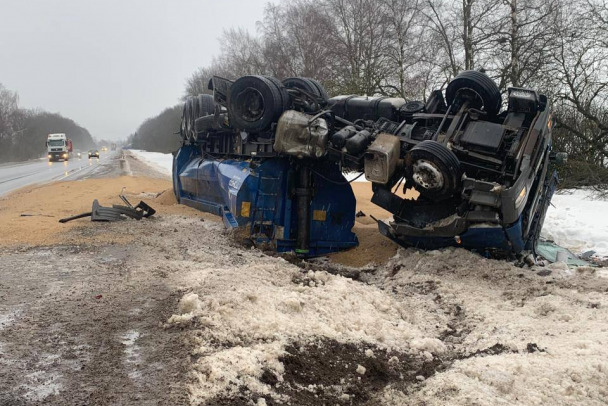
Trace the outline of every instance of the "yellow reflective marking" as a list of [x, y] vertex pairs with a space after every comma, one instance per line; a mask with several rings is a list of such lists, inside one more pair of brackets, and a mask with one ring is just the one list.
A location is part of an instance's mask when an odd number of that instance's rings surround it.
[[313, 213], [313, 220], [316, 221], [326, 221], [327, 213], [325, 210], [314, 210]]
[[243, 201], [241, 205], [241, 216], [244, 217], [249, 217], [250, 215], [250, 209], [251, 203], [249, 202]]

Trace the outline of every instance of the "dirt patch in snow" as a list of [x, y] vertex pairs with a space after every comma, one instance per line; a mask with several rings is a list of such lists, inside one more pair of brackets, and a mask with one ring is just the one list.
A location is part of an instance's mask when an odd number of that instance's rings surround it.
[[[403, 353], [391, 351], [371, 345], [347, 343], [342, 343], [332, 340], [321, 340], [305, 344], [295, 343], [286, 346], [279, 360], [283, 365], [283, 374], [279, 376], [269, 369], [265, 369], [259, 378], [261, 382], [273, 388], [278, 397], [289, 399], [290, 404], [305, 405], [323, 404], [340, 405], [358, 405], [367, 403], [389, 386], [405, 391], [416, 386], [446, 366], [439, 357], [429, 361]], [[235, 396], [214, 398], [207, 401], [206, 405], [248, 405], [252, 400], [259, 404], [261, 400], [268, 405], [283, 404], [280, 400], [253, 392], [246, 386], [241, 386]]]

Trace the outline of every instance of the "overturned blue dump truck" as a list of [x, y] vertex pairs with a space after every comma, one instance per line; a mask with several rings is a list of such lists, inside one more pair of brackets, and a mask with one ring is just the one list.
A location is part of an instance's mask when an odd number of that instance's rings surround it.
[[[509, 88], [507, 108], [501, 111], [502, 97], [495, 83], [485, 73], [465, 70], [451, 81], [444, 91], [434, 91], [425, 102], [384, 97], [342, 96], [329, 98], [321, 83], [309, 78], [289, 78], [282, 81], [265, 76], [245, 76], [233, 81], [214, 76], [208, 85], [214, 94], [188, 98], [184, 106], [180, 132], [184, 143], [174, 156], [173, 173], [174, 191], [179, 202], [221, 216], [226, 226], [247, 228], [254, 243], [268, 245], [280, 252], [293, 252], [302, 256], [316, 256], [351, 248], [359, 244], [352, 230], [355, 218], [355, 199], [351, 186], [342, 175], [344, 171], [362, 172], [373, 187], [372, 202], [392, 213], [393, 218], [377, 220], [380, 233], [402, 245], [430, 249], [452, 246], [461, 246], [489, 256], [510, 257], [534, 254], [544, 216], [558, 181], [551, 164], [564, 160], [565, 156], [552, 152], [550, 106], [547, 98], [530, 89]], [[414, 188], [420, 196], [412, 200], [403, 199], [395, 192]]]

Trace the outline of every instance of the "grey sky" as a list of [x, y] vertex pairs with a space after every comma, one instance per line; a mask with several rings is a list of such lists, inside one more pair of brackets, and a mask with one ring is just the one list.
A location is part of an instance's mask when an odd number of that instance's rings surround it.
[[221, 48], [218, 39], [223, 28], [242, 27], [255, 32], [256, 22], [262, 19], [265, 0], [0, 0], [0, 82], [9, 89], [19, 93], [21, 107], [39, 108], [69, 117], [88, 129], [95, 138], [124, 139], [146, 118], [157, 114], [166, 107], [176, 104], [184, 89], [185, 80], [198, 67], [208, 64]]

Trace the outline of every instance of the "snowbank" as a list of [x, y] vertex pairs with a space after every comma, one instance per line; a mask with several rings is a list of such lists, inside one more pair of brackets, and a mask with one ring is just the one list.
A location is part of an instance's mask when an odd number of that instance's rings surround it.
[[[387, 264], [354, 280], [323, 271], [303, 270], [280, 258], [265, 255], [258, 250], [235, 247], [221, 230], [221, 226], [210, 222], [194, 223], [185, 218], [171, 218], [171, 225], [179, 228], [171, 247], [163, 250], [162, 255], [181, 258], [173, 266], [180, 271], [168, 274], [166, 281], [183, 295], [166, 327], [192, 330], [192, 362], [189, 386], [191, 404], [227, 402], [244, 396], [252, 405], [264, 398], [277, 404], [344, 404], [341, 399], [355, 399], [363, 393], [372, 405], [448, 405], [573, 404], [600, 405], [608, 402], [608, 350], [606, 334], [608, 330], [608, 281], [592, 272], [579, 271], [566, 275], [554, 270], [548, 277], [536, 273], [543, 268], [521, 269], [503, 261], [489, 260], [460, 248], [423, 252], [401, 249]], [[338, 355], [322, 351], [322, 363], [311, 350], [332, 342]], [[364, 386], [376, 376], [387, 380], [381, 386]], [[302, 393], [320, 396], [321, 401], [302, 401]], [[308, 378], [304, 383], [294, 372], [294, 368]], [[425, 362], [428, 369], [416, 367], [415, 362]], [[379, 357], [391, 358], [386, 368]]]
[[598, 199], [593, 197], [593, 192], [589, 190], [566, 190], [554, 195], [546, 216], [542, 232], [543, 237], [553, 240], [559, 245], [579, 254], [589, 250], [594, 250], [599, 256], [608, 256], [608, 201]]
[[[434, 253], [403, 250], [384, 267], [374, 279], [374, 284], [384, 287], [387, 292], [403, 286], [418, 286], [421, 293], [431, 290], [436, 295], [433, 301], [441, 303], [438, 309], [428, 305], [423, 309], [429, 314], [419, 314], [415, 325], [431, 323], [430, 315], [442, 309], [454, 309], [444, 342], [449, 351], [456, 356], [451, 367], [426, 380], [421, 390], [408, 398], [389, 392], [381, 405], [514, 405], [540, 405], [549, 404], [604, 405], [608, 400], [608, 350], [606, 346], [608, 326], [608, 298], [603, 292], [608, 282], [590, 273], [577, 272], [575, 276], [565, 279], [555, 272], [551, 277], [539, 277], [529, 270], [523, 271], [504, 262], [485, 259], [462, 249], [448, 249]], [[429, 280], [435, 280], [435, 284], [422, 283]], [[406, 290], [403, 294], [413, 294]]]
[[172, 168], [173, 158], [172, 154], [153, 152], [132, 149], [128, 150], [138, 158], [148, 164], [162, 173], [172, 176]]
[[349, 173], [344, 173], [344, 175], [347, 181], [358, 182], [370, 182], [368, 181], [367, 181], [364, 174], [357, 172], [353, 172]]
[[[196, 229], [197, 243], [176, 242], [187, 261], [180, 261], [178, 274], [168, 276], [167, 281], [177, 289], [185, 291], [177, 307], [177, 313], [167, 320], [167, 328], [196, 326], [197, 330], [193, 354], [197, 358], [192, 370], [193, 382], [190, 386], [192, 404], [198, 404], [219, 396], [237, 395], [243, 385], [258, 394], [269, 395], [276, 399], [282, 398], [271, 387], [259, 380], [264, 371], [269, 371], [281, 381], [284, 367], [279, 359], [284, 353], [287, 346], [297, 343], [298, 347], [321, 340], [329, 340], [347, 345], [364, 345], [430, 359], [446, 351], [434, 322], [417, 327], [413, 325], [412, 310], [421, 307], [418, 300], [397, 300], [376, 287], [322, 271], [304, 271], [282, 258], [268, 256], [255, 249], [245, 250], [232, 247], [228, 239], [219, 232], [217, 224], [205, 221], [193, 223], [188, 219], [174, 218], [171, 225], [181, 230], [177, 238], [189, 238], [189, 229]], [[447, 319], [442, 314], [427, 317], [443, 325]], [[357, 366], [353, 365], [352, 370], [355, 374]]]

